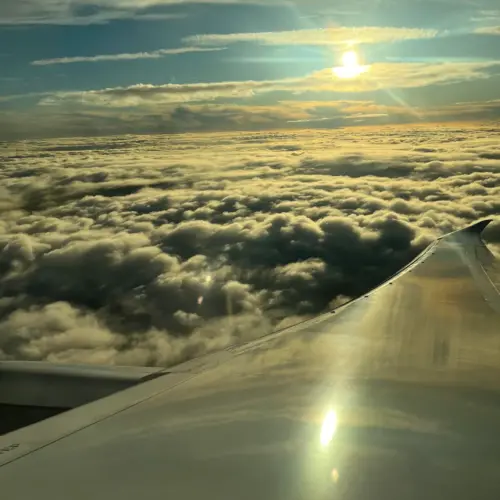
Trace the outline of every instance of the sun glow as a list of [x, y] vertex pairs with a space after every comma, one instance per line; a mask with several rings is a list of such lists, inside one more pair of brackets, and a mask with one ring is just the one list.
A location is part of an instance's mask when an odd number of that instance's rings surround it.
[[368, 66], [360, 65], [359, 61], [359, 57], [356, 51], [351, 50], [344, 53], [341, 59], [342, 65], [332, 68], [332, 71], [335, 76], [346, 79], [349, 78], [354, 78], [360, 75], [368, 70]]

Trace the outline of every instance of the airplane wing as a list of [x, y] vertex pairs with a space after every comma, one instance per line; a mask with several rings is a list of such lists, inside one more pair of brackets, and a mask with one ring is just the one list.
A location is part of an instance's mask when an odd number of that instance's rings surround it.
[[336, 310], [248, 344], [221, 351], [135, 381], [126, 388], [106, 395], [0, 437], [0, 493], [8, 500], [209, 499], [356, 499], [500, 499], [500, 265], [479, 237], [488, 220], [440, 238], [400, 272], [372, 292]]
[[44, 362], [0, 361], [0, 435], [34, 423], [101, 398], [163, 374], [164, 370], [156, 368], [74, 365], [53, 364]]

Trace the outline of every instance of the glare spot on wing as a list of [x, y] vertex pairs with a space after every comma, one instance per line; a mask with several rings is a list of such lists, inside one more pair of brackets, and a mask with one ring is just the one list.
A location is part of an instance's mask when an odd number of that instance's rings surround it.
[[320, 442], [322, 446], [326, 447], [331, 441], [336, 431], [338, 422], [336, 411], [332, 409], [327, 412], [323, 421], [320, 434]]

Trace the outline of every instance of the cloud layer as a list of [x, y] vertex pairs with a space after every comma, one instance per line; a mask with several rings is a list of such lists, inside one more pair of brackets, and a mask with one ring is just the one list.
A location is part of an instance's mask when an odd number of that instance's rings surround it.
[[125, 107], [149, 104], [210, 101], [214, 99], [241, 98], [269, 92], [289, 92], [295, 95], [311, 92], [333, 93], [331, 92], [355, 93], [404, 88], [414, 88], [455, 83], [491, 77], [491, 71], [499, 71], [500, 62], [496, 61], [489, 62], [415, 63], [379, 63], [369, 66], [366, 71], [354, 79], [344, 79], [336, 77], [331, 68], [317, 71], [303, 77], [274, 80], [225, 81], [210, 83], [168, 84], [159, 85], [147, 84], [83, 91], [57, 92], [49, 94], [39, 102], [43, 105], [50, 105], [75, 103], [93, 106], [112, 106]]
[[[155, 85], [147, 84], [79, 91], [61, 91], [1, 96], [0, 103], [4, 109], [0, 116], [0, 139], [11, 140], [34, 137], [89, 136], [123, 134], [142, 134], [236, 130], [264, 130], [302, 127], [306, 123], [311, 127], [333, 128], [350, 125], [473, 120], [498, 120], [500, 113], [500, 101], [465, 102], [439, 106], [415, 106], [405, 100], [404, 95], [399, 90], [449, 85], [485, 80], [499, 73], [500, 63], [496, 61], [482, 62], [426, 63], [379, 63], [369, 66], [368, 71], [353, 79], [337, 78], [330, 67], [302, 77], [267, 80], [229, 81]], [[352, 95], [350, 100], [339, 100], [340, 96]], [[58, 61], [45, 60], [44, 64], [52, 64]], [[261, 104], [265, 98], [270, 103]], [[17, 110], [17, 103], [23, 103]]]
[[[409, 261], [437, 235], [500, 212], [500, 153], [496, 128], [437, 127], [400, 129], [234, 133], [168, 136], [136, 136], [27, 142], [3, 145], [0, 175], [0, 358], [142, 365], [168, 365], [237, 342], [261, 336], [284, 322], [293, 322], [366, 292]], [[500, 224], [495, 223], [486, 235], [492, 244], [500, 242]]]

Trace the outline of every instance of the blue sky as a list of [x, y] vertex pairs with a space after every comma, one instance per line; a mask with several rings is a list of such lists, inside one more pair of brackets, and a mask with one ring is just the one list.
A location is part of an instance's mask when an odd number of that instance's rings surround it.
[[[307, 0], [261, 2], [246, 0], [195, 3], [167, 0], [2, 0], [0, 7], [0, 138], [9, 139], [66, 135], [104, 135], [126, 133], [141, 133], [337, 126], [431, 121], [496, 120], [500, 114], [500, 12], [495, 0], [459, 1], [360, 0], [352, 2]], [[342, 65], [342, 55], [353, 50], [366, 71], [349, 79], [338, 78], [332, 68]]]

